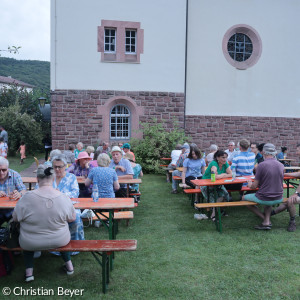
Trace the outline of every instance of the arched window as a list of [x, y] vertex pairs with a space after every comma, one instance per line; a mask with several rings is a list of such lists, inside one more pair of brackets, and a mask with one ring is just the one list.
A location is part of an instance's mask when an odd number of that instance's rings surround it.
[[110, 138], [113, 139], [129, 139], [130, 137], [130, 111], [127, 106], [123, 105], [115, 105], [112, 109], [110, 113]]

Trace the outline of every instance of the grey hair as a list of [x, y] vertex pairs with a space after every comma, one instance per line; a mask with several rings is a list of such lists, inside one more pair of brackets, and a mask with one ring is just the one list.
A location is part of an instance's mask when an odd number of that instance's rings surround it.
[[102, 153], [98, 156], [97, 160], [98, 166], [103, 167], [108, 167], [110, 163], [110, 161], [111, 161], [109, 156], [107, 154], [103, 153]]
[[209, 151], [217, 151], [218, 150], [218, 146], [215, 144], [211, 144], [209, 148]]
[[62, 161], [64, 164], [65, 167], [67, 165], [67, 161], [65, 156], [64, 154], [61, 154], [54, 156], [51, 161], [52, 165], [54, 161]]
[[229, 141], [228, 144], [233, 144], [231, 145], [235, 146], [235, 142], [233, 141]]
[[93, 153], [95, 150], [96, 149], [92, 146], [88, 146], [85, 151], [89, 154]]
[[51, 151], [50, 154], [50, 161], [52, 161], [53, 157], [57, 156], [62, 153], [61, 150], [57, 149], [55, 149]]
[[9, 161], [5, 158], [1, 156], [0, 157], [0, 165], [4, 165], [8, 167], [9, 167]]
[[271, 155], [275, 157], [277, 153], [276, 149], [274, 145], [270, 143], [266, 143], [263, 148], [263, 153], [266, 155]]
[[78, 145], [82, 147], [83, 149], [83, 143], [82, 142], [78, 142], [76, 146], [78, 146]]
[[53, 177], [54, 172], [53, 168], [43, 164], [42, 164], [38, 166], [37, 173], [37, 178], [42, 179], [52, 179]]

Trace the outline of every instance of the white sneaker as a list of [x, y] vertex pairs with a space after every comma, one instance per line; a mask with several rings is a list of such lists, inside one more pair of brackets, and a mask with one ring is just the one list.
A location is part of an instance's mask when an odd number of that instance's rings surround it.
[[202, 220], [203, 219], [202, 214], [194, 214], [194, 219], [198, 220]]
[[35, 251], [34, 254], [34, 258], [39, 258], [41, 255], [41, 251]]
[[202, 220], [207, 219], [209, 218], [204, 214], [194, 214], [194, 219], [198, 220]]
[[200, 214], [202, 215], [202, 219], [208, 219], [208, 216], [204, 214]]

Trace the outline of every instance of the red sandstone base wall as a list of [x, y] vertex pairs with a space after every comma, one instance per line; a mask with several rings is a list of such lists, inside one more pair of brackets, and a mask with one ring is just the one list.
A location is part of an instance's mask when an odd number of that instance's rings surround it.
[[127, 104], [132, 107], [132, 124], [136, 124], [132, 131], [132, 137], [140, 137], [136, 131], [139, 127], [139, 122], [152, 122], [152, 118], [156, 118], [158, 122], [166, 122], [167, 128], [171, 129], [174, 117], [179, 122], [179, 126], [183, 128], [184, 120], [184, 94], [180, 93], [167, 92], [127, 91], [111, 91], [67, 90], [57, 90], [52, 93], [51, 102], [52, 137], [53, 149], [66, 149], [69, 143], [76, 143], [80, 141], [86, 146], [96, 144], [100, 141], [106, 141], [113, 142], [117, 140], [109, 140], [109, 116], [110, 110], [109, 102]]
[[226, 116], [197, 116], [190, 115], [185, 117], [185, 130], [187, 134], [191, 136], [193, 141], [202, 149], [207, 152], [210, 144], [217, 144], [222, 149], [228, 149], [227, 144], [231, 140], [237, 143], [240, 139], [245, 138], [251, 141], [260, 143], [267, 142], [273, 143], [278, 150], [283, 146], [288, 147], [288, 156], [299, 160], [295, 152], [297, 143], [300, 143], [300, 118], [260, 117], [248, 117]]
[[[114, 99], [121, 99], [116, 101], [125, 102], [129, 100], [135, 112], [134, 119], [138, 130], [139, 122], [152, 122], [152, 118], [156, 118], [158, 122], [166, 122], [167, 129], [172, 130], [173, 119], [177, 120], [180, 127], [184, 128], [184, 120], [186, 134], [191, 136], [193, 141], [198, 145], [201, 150], [207, 152], [211, 143], [217, 144], [220, 148], [227, 149], [227, 143], [232, 140], [237, 143], [242, 137], [257, 142], [272, 142], [278, 150], [282, 146], [288, 147], [288, 156], [298, 160], [295, 151], [296, 146], [300, 141], [300, 118], [258, 117], [203, 116], [189, 115], [184, 117], [184, 94], [168, 92], [126, 91], [94, 91], [72, 90], [55, 90], [52, 95], [51, 110], [53, 148], [66, 149], [69, 143], [76, 143], [80, 141], [86, 146], [95, 144], [100, 141], [106, 140], [110, 142], [116, 141], [107, 139], [109, 127], [107, 115], [110, 111], [104, 111], [109, 108], [108, 103]], [[139, 137], [136, 132], [132, 130], [132, 137]]]

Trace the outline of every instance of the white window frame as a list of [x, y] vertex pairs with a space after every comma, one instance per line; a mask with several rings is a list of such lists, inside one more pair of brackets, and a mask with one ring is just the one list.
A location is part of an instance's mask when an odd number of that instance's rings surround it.
[[[135, 29], [126, 29], [125, 32], [125, 54], [134, 54], [132, 55], [136, 54], [137, 46], [137, 30]], [[135, 39], [134, 47], [135, 51], [134, 52], [130, 51], [126, 51], [126, 47], [129, 46], [130, 48], [130, 50], [133, 45], [131, 42], [133, 38]], [[127, 44], [127, 39], [129, 38], [131, 43]], [[130, 32], [130, 37], [128, 37], [127, 38], [127, 32]], [[134, 32], [135, 36], [133, 37], [132, 37], [131, 33]]]
[[[109, 129], [110, 135], [110, 139], [116, 140], [121, 139], [119, 140], [124, 140], [130, 139], [131, 131], [131, 125], [130, 127], [131, 121], [131, 114], [129, 109], [126, 105], [122, 104], [118, 104], [118, 105], [113, 106], [110, 112], [110, 131]], [[121, 108], [121, 112], [118, 112], [113, 114], [113, 110], [119, 108], [117, 107]], [[124, 131], [128, 131], [128, 135], [124, 137]], [[128, 128], [127, 130], [123, 128], [125, 127], [123, 126], [127, 124]], [[121, 118], [120, 123], [118, 121], [117, 123], [117, 118]], [[113, 131], [116, 131], [115, 132], [115, 136], [111, 135]], [[114, 123], [113, 121], [112, 123], [112, 118], [116, 118]], [[127, 118], [127, 122], [124, 122], [124, 118]], [[113, 130], [112, 129], [113, 124], [116, 128]], [[119, 137], [118, 134], [120, 130], [121, 135]], [[120, 128], [122, 129], [117, 129], [118, 126], [122, 127]]]
[[[117, 32], [116, 28], [104, 28], [104, 53], [116, 53], [117, 39]], [[107, 37], [110, 39], [114, 36], [111, 35], [111, 31], [113, 30], [115, 34], [114, 37], [114, 43], [108, 42], [110, 43], [106, 43], [106, 37]], [[108, 46], [109, 44], [109, 49], [111, 49], [111, 45], [114, 45], [114, 49], [116, 49], [114, 51], [110, 50], [105, 50], [107, 44]], [[108, 36], [107, 36], [106, 35], [106, 30], [109, 30], [110, 32]]]

